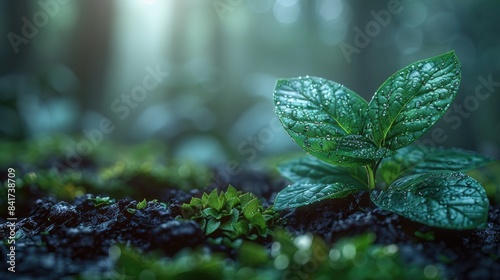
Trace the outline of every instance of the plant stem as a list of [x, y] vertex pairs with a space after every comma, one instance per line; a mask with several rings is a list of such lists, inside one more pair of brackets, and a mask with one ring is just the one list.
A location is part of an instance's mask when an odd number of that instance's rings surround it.
[[383, 158], [380, 158], [376, 163], [374, 166], [373, 171], [374, 174], [376, 174], [376, 170], [377, 172], [378, 167], [381, 162]]
[[368, 186], [370, 190], [373, 190], [375, 187], [375, 183], [374, 172], [372, 168], [368, 165], [366, 165], [365, 168], [367, 172], [368, 182]]

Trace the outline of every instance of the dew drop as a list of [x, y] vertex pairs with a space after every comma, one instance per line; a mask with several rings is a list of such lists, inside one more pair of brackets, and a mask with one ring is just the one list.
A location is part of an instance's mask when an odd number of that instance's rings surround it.
[[306, 146], [306, 147], [310, 148], [311, 146], [311, 145], [307, 139], [304, 141], [304, 143]]
[[463, 193], [465, 195], [471, 195], [476, 191], [472, 188], [467, 188], [469, 189], [465, 189]]

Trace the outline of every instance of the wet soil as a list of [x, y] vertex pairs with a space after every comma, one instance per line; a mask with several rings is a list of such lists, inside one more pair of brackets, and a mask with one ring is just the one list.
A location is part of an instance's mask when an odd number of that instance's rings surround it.
[[[103, 274], [113, 270], [114, 264], [109, 255], [109, 249], [116, 244], [127, 244], [146, 252], [158, 249], [170, 257], [183, 248], [204, 245], [210, 250], [227, 250], [231, 256], [231, 249], [217, 248], [209, 244], [198, 224], [175, 220], [180, 205], [194, 196], [201, 196], [202, 190], [187, 192], [165, 187], [157, 194], [160, 202], [148, 202], [145, 208], [131, 213], [130, 209], [136, 209], [138, 201], [131, 199], [118, 199], [115, 203], [96, 207], [88, 198], [95, 198], [94, 194], [87, 194], [69, 202], [56, 200], [50, 197], [37, 198], [31, 204], [21, 206], [31, 209], [25, 218], [16, 221], [16, 231], [23, 237], [16, 241], [16, 279], [61, 279], [68, 276], [75, 276], [90, 271]], [[487, 227], [481, 230], [454, 231], [432, 228], [410, 221], [392, 213], [380, 209], [369, 202], [368, 193], [360, 193], [338, 200], [321, 202], [299, 209], [283, 211], [282, 216], [286, 222], [285, 229], [295, 234], [310, 232], [321, 237], [330, 244], [344, 237], [370, 232], [376, 233], [376, 244], [398, 244], [401, 257], [408, 263], [420, 265], [437, 264], [443, 268], [447, 279], [496, 279], [500, 274], [500, 205], [491, 205]], [[244, 172], [229, 182], [237, 189], [251, 191], [263, 200], [265, 204], [271, 204], [277, 192], [286, 185], [286, 181], [274, 179], [262, 172]], [[9, 224], [0, 218], [0, 239], [6, 240], [10, 232]], [[2, 263], [6, 263], [7, 247], [4, 243], [1, 247]], [[0, 279], [9, 279], [5, 269], [1, 269]], [[222, 186], [225, 182], [217, 184]]]

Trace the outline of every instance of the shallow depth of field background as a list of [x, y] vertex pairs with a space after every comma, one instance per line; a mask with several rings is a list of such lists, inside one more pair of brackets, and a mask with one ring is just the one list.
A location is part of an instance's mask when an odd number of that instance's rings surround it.
[[[257, 164], [269, 155], [300, 151], [279, 126], [275, 117], [272, 98], [276, 78], [311, 75], [324, 77], [343, 84], [368, 100], [383, 81], [393, 73], [411, 62], [455, 50], [462, 64], [462, 81], [458, 96], [446, 117], [430, 130], [423, 142], [430, 145], [471, 149], [496, 157], [500, 154], [500, 42], [499, 1], [428, 1], [260, 0], [35, 0], [0, 1], [0, 138], [11, 140], [39, 138], [48, 143], [57, 135], [64, 135], [75, 147], [85, 134], [99, 128], [101, 121], [109, 119], [115, 130], [103, 133], [103, 139], [134, 144], [153, 139], [167, 144], [169, 156], [192, 159], [201, 163], [223, 163], [233, 159], [241, 163]], [[131, 95], [134, 88], [141, 85], [151, 69], [169, 73], [160, 79], [157, 87], [147, 91], [138, 102]], [[35, 24], [36, 31], [26, 27], [26, 23]], [[397, 13], [390, 12], [390, 7], [397, 7]], [[132, 100], [129, 106], [125, 100], [128, 95]], [[362, 41], [360, 33], [368, 34]], [[354, 52], [346, 54], [346, 48]]]

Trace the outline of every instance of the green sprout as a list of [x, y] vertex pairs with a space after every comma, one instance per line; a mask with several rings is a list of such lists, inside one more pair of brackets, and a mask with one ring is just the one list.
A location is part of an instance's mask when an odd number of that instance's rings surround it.
[[218, 194], [215, 188], [210, 194], [204, 193], [201, 198], [193, 197], [189, 203], [184, 203], [181, 208], [181, 218], [194, 220], [199, 223], [207, 236], [215, 238], [219, 242], [223, 242], [230, 244], [241, 237], [251, 240], [255, 240], [259, 237], [265, 238], [271, 231], [270, 227], [274, 225], [278, 218], [278, 214], [274, 211], [272, 207], [264, 208], [259, 200], [255, 195], [238, 191], [230, 185], [225, 192]]
[[369, 103], [353, 91], [338, 83], [317, 77], [303, 77], [278, 80], [274, 95], [275, 110], [286, 131], [297, 144], [311, 156], [289, 162], [280, 167], [281, 174], [294, 182], [278, 194], [274, 206], [276, 210], [299, 207], [329, 198], [341, 198], [363, 190], [368, 190], [374, 203], [379, 207], [418, 222], [436, 227], [451, 229], [471, 229], [485, 226], [488, 217], [489, 201], [481, 184], [466, 174], [462, 173], [492, 162], [489, 158], [476, 153], [455, 149], [450, 150], [440, 149], [430, 150], [424, 147], [409, 145], [422, 136], [441, 118], [456, 97], [461, 77], [460, 64], [454, 51], [413, 63], [390, 76], [375, 93]]
[[[146, 199], [144, 199], [140, 202], [138, 202], [135, 208], [127, 208], [127, 212], [134, 214], [137, 210], [141, 210], [146, 208], [148, 203]], [[154, 199], [149, 202], [155, 202], [159, 201], [156, 199]], [[163, 206], [166, 207], [166, 204], [162, 203]]]
[[115, 199], [111, 199], [110, 197], [103, 197], [97, 196], [94, 198], [89, 198], [88, 200], [92, 202], [93, 202], [94, 206], [97, 207], [114, 204], [116, 202]]

